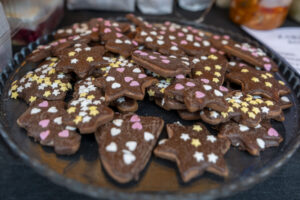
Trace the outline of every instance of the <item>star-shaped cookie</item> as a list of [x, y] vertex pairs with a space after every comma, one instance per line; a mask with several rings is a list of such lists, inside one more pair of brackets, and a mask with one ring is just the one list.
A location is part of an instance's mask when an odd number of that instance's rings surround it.
[[161, 118], [148, 116], [141, 116], [130, 114], [123, 115], [119, 114], [116, 114], [114, 120], [106, 124], [99, 129], [98, 130], [95, 135], [99, 148], [99, 152], [102, 165], [108, 174], [115, 180], [121, 183], [126, 183], [132, 180], [138, 180], [139, 174], [144, 168], [149, 160], [153, 149], [163, 128], [164, 122]]
[[155, 148], [154, 153], [158, 157], [176, 162], [182, 179], [185, 183], [196, 177], [204, 173], [204, 171], [208, 171], [221, 176], [228, 176], [228, 170], [225, 161], [223, 157], [228, 150], [230, 146], [229, 140], [225, 139], [218, 138], [208, 132], [205, 126], [199, 123], [195, 124], [192, 126], [185, 126], [175, 123], [173, 124], [167, 124], [168, 139], [163, 139], [159, 141], [159, 145]]
[[254, 128], [248, 127], [244, 125], [233, 122], [229, 122], [222, 125], [220, 131], [218, 135], [219, 138], [226, 138], [230, 140], [232, 145], [237, 147], [241, 150], [247, 151], [251, 154], [257, 156], [261, 153], [259, 152], [262, 151], [269, 147], [279, 146], [279, 145], [283, 140], [282, 136], [273, 128], [268, 120], [263, 121]]

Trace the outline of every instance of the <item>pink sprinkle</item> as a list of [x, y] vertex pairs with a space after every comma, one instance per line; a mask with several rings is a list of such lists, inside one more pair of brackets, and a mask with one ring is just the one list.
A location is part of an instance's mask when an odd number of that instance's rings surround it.
[[105, 28], [104, 31], [104, 33], [110, 33], [111, 31], [111, 29], [109, 28]]
[[247, 51], [249, 50], [249, 48], [245, 46], [242, 46], [242, 50]]
[[41, 140], [45, 140], [48, 136], [50, 134], [50, 130], [48, 130], [41, 132], [40, 135]]
[[218, 51], [214, 48], [210, 48], [210, 52], [213, 53], [217, 52]]
[[143, 127], [141, 123], [140, 122], [136, 122], [132, 125], [132, 129], [136, 129], [141, 130]]
[[243, 63], [240, 63], [239, 66], [242, 67], [247, 66]]
[[106, 26], [111, 26], [111, 25], [110, 21], [106, 20], [104, 22], [105, 27]]
[[177, 35], [180, 37], [183, 37], [184, 35], [184, 33], [180, 32], [179, 31]]
[[219, 89], [224, 92], [228, 92], [229, 91], [226, 87], [222, 86], [220, 86]]
[[59, 41], [60, 43], [64, 43], [68, 41], [64, 38], [65, 39], [60, 39]]
[[196, 34], [198, 31], [197, 29], [192, 29], [192, 33]]
[[175, 85], [175, 90], [180, 90], [184, 89], [184, 86], [182, 84], [178, 83]]
[[188, 42], [186, 40], [182, 40], [180, 43], [180, 44], [187, 45]]
[[73, 27], [73, 29], [77, 29], [78, 28], [78, 24], [74, 24]]
[[116, 36], [119, 38], [123, 36], [123, 34], [121, 33], [116, 33]]
[[120, 73], [124, 72], [125, 68], [118, 68], [116, 69], [118, 72], [122, 72]]
[[161, 54], [160, 58], [165, 59], [167, 59], [167, 57], [162, 55]]
[[44, 119], [46, 120], [41, 120], [39, 123], [39, 124], [42, 128], [46, 128], [49, 124], [50, 120], [48, 119]]
[[103, 22], [103, 18], [97, 18], [97, 21], [101, 22], [102, 20]]
[[156, 59], [158, 59], [154, 56], [150, 55], [149, 58], [153, 60]]
[[201, 38], [197, 36], [195, 36], [195, 39], [198, 41], [202, 41], [202, 38]]
[[171, 44], [175, 46], [179, 45], [177, 43], [172, 41]]
[[132, 42], [134, 46], [138, 46], [138, 43], [134, 40], [132, 40]]
[[150, 24], [146, 24], [146, 27], [151, 28], [152, 28], [152, 25]]
[[124, 76], [124, 80], [127, 82], [129, 82], [133, 80], [133, 78], [131, 77], [126, 76], [125, 78]]
[[170, 62], [170, 60], [164, 59], [161, 61], [166, 64], [169, 64]]
[[175, 32], [177, 30], [175, 28], [171, 27], [169, 29], [170, 32]]
[[187, 27], [188, 30], [192, 30], [193, 28], [190, 26]]
[[220, 38], [220, 36], [218, 35], [214, 35], [213, 38], [217, 40], [221, 39]]
[[138, 54], [142, 52], [141, 50], [136, 50], [133, 52]]
[[131, 122], [139, 122], [140, 120], [139, 116], [137, 115], [133, 115], [130, 119]]
[[94, 27], [92, 29], [93, 32], [97, 32], [98, 30], [98, 28]]
[[227, 40], [231, 39], [230, 38], [230, 36], [228, 35], [224, 35], [223, 38]]
[[164, 31], [160, 31], [160, 34], [164, 35], [166, 32]]
[[130, 86], [139, 86], [140, 84], [136, 81], [132, 81], [130, 84]]
[[142, 56], [147, 56], [148, 54], [148, 53], [141, 51], [140, 54]]
[[42, 107], [48, 107], [48, 101], [44, 101], [42, 102], [37, 106]]
[[273, 136], [278, 137], [279, 135], [277, 131], [273, 128], [270, 128], [268, 131], [268, 135], [271, 136]]
[[222, 51], [217, 52], [221, 55], [224, 55], [226, 53]]
[[270, 71], [272, 67], [272, 65], [270, 64], [264, 64], [264, 68], [266, 71]]
[[168, 26], [172, 24], [171, 23], [170, 21], [166, 21], [165, 24], [166, 25]]
[[207, 84], [208, 82], [209, 84], [209, 80], [207, 79], [202, 78], [201, 80], [202, 82]]
[[58, 133], [59, 137], [65, 138], [69, 137], [69, 131], [68, 130], [64, 130]]
[[252, 52], [252, 54], [254, 57], [258, 57], [258, 54], [256, 52]]
[[139, 79], [148, 77], [144, 74], [139, 74], [138, 77]]
[[175, 76], [177, 77], [175, 78], [180, 79], [184, 79], [186, 77], [184, 75], [180, 74]]
[[121, 32], [121, 29], [118, 27], [114, 28], [117, 30], [115, 31]]
[[266, 57], [263, 57], [263, 61], [268, 62], [270, 62], [270, 59]]
[[195, 86], [195, 84], [191, 82], [187, 82], [186, 85], [186, 86], [193, 87]]
[[204, 93], [200, 91], [196, 91], [195, 94], [196, 98], [201, 98], [205, 97], [205, 94]]
[[60, 43], [57, 42], [54, 42], [50, 45], [55, 46], [56, 46]]

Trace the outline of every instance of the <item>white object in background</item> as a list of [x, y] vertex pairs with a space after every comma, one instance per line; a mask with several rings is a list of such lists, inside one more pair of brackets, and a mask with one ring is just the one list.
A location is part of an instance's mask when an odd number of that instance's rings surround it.
[[8, 24], [1, 2], [0, 3], [0, 43], [0, 73], [7, 64], [10, 59], [11, 59], [12, 55], [12, 48], [11, 41], [9, 24]]
[[173, 7], [173, 0], [137, 0], [137, 5], [140, 11], [145, 14], [158, 14], [156, 15], [164, 14], [168, 14], [172, 13]]
[[210, 5], [212, 0], [179, 0], [178, 2], [180, 7], [185, 10], [191, 11], [193, 12], [200, 11], [205, 9]]
[[289, 27], [279, 28], [267, 31], [262, 31], [250, 29], [243, 26], [242, 28], [248, 33], [258, 40], [271, 48], [278, 53], [284, 58], [300, 73], [300, 28], [296, 27]]
[[84, 9], [102, 10], [115, 11], [126, 11], [133, 12], [135, 9], [135, 0], [67, 0], [67, 8], [71, 10]]

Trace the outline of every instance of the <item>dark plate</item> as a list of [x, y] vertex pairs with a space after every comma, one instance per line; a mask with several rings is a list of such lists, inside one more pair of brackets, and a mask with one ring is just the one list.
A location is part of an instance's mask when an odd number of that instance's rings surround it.
[[[12, 81], [24, 75], [27, 71], [31, 70], [34, 65], [27, 64], [21, 67], [24, 57], [30, 53], [38, 44], [45, 43], [51, 39], [50, 35], [44, 37], [22, 49], [21, 52], [15, 54], [13, 61], [5, 68], [0, 78], [0, 107], [1, 111], [0, 116], [0, 128], [1, 134], [5, 140], [14, 151], [17, 154], [42, 175], [47, 177], [54, 182], [77, 192], [83, 193], [93, 197], [113, 199], [197, 199], [201, 198], [206, 199], [210, 199], [222, 196], [227, 196], [236, 192], [247, 188], [263, 179], [285, 163], [292, 155], [300, 144], [300, 136], [299, 132], [300, 120], [299, 116], [300, 78], [294, 69], [284, 60], [275, 53], [255, 42], [248, 39], [227, 31], [203, 24], [199, 25], [183, 21], [179, 23], [196, 27], [212, 32], [230, 35], [237, 40], [251, 43], [262, 48], [280, 66], [280, 72], [276, 74], [278, 78], [286, 82], [293, 92], [288, 96], [295, 105], [284, 112], [286, 119], [284, 123], [272, 122], [273, 126], [284, 136], [284, 142], [277, 148], [271, 148], [266, 150], [258, 157], [251, 156], [245, 152], [241, 152], [232, 147], [225, 157], [230, 171], [229, 177], [224, 179], [211, 174], [207, 173], [187, 184], [183, 184], [179, 178], [176, 164], [153, 157], [141, 175], [140, 181], [124, 185], [118, 184], [108, 177], [101, 167], [98, 157], [97, 145], [93, 135], [83, 135], [82, 144], [77, 154], [72, 156], [57, 156], [51, 148], [43, 147], [27, 137], [25, 131], [17, 126], [16, 120], [27, 107], [24, 102], [16, 100], [12, 100], [8, 98], [8, 90]], [[184, 124], [189, 124], [193, 122], [182, 121], [174, 111], [168, 112], [161, 109], [147, 100], [140, 102], [138, 114], [160, 116], [168, 123], [180, 121]], [[160, 22], [162, 19], [153, 19]], [[162, 136], [166, 137], [165, 131]]]

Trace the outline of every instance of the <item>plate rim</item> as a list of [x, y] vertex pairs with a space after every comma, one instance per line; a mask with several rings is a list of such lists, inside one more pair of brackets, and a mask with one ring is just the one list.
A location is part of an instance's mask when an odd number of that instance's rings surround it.
[[[88, 184], [84, 184], [76, 180], [64, 176], [58, 173], [39, 162], [38, 159], [32, 158], [30, 157], [17, 146], [6, 131], [2, 120], [0, 120], [0, 134], [4, 140], [17, 156], [18, 156], [42, 176], [46, 177], [51, 181], [58, 185], [65, 187], [75, 192], [98, 198], [106, 198], [110, 199], [114, 198], [123, 199], [159, 199], [163, 198], [172, 199], [199, 199], [200, 197], [204, 199], [212, 199], [229, 196], [246, 189], [263, 180], [278, 169], [290, 159], [300, 145], [300, 130], [297, 130], [297, 136], [285, 154], [279, 158], [272, 161], [277, 163], [270, 167], [265, 168], [253, 175], [234, 181], [234, 182], [219, 188], [212, 189], [202, 193], [160, 192], [137, 192], [133, 193], [121, 191], [115, 191], [114, 189], [102, 188]], [[291, 82], [291, 79], [296, 78], [297, 82], [292, 89], [292, 91], [298, 100], [300, 96], [300, 76], [296, 70], [283, 58], [271, 49], [265, 46], [261, 43], [248, 37], [242, 35], [225, 29], [205, 24], [198, 24], [184, 20], [177, 20], [173, 18], [163, 17], [159, 18], [155, 17], [144, 17], [146, 20], [159, 22], [170, 21], [181, 24], [188, 25], [215, 33], [227, 34], [242, 41], [248, 42], [256, 46], [261, 48], [280, 66], [284, 65], [284, 72], [281, 73], [291, 72], [289, 80], [285, 79], [286, 81]], [[13, 58], [0, 74], [0, 95], [3, 95], [3, 90], [10, 75], [12, 73], [19, 67], [27, 54], [31, 52], [40, 44], [50, 41], [50, 39], [53, 35], [54, 32], [43, 36], [23, 48], [18, 52], [14, 54]], [[120, 21], [125, 20], [125, 17], [116, 17], [114, 18], [108, 18]]]

